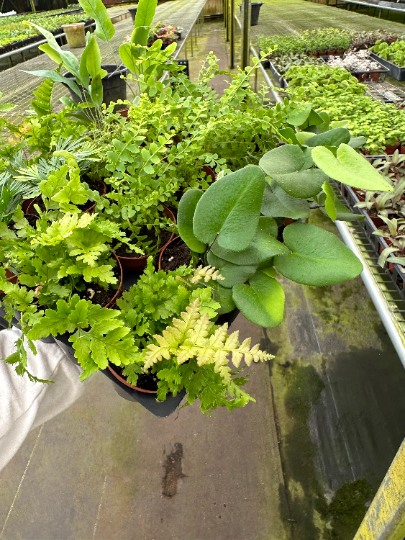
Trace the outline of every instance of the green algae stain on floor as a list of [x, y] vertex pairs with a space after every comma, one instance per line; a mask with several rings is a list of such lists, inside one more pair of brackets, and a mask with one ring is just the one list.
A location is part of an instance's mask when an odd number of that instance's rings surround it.
[[343, 539], [351, 540], [354, 536], [361, 523], [366, 512], [367, 508], [375, 494], [376, 489], [364, 479], [359, 479], [351, 483], [344, 484], [341, 488], [337, 490], [327, 510], [328, 514], [331, 519], [330, 528], [326, 537], [329, 540], [338, 540]]

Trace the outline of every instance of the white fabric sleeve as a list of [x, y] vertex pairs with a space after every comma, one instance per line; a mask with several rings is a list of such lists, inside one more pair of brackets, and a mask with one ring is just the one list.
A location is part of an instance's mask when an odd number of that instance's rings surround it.
[[33, 354], [27, 347], [28, 355], [28, 371], [38, 378], [54, 381], [53, 384], [30, 382], [26, 374], [22, 377], [16, 374], [13, 366], [1, 361], [15, 351], [15, 341], [21, 336], [20, 329], [14, 328], [0, 331], [0, 469], [1, 471], [19, 449], [30, 430], [49, 420], [72, 405], [83, 393], [86, 385], [78, 380], [82, 369], [71, 362], [57, 344], [46, 344], [36, 340], [37, 355]]

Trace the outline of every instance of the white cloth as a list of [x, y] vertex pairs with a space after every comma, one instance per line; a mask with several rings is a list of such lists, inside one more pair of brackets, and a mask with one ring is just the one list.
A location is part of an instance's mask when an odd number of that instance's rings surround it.
[[15, 351], [14, 343], [21, 334], [20, 329], [14, 328], [0, 331], [0, 470], [2, 470], [18, 450], [31, 430], [49, 420], [72, 405], [84, 393], [85, 385], [79, 379], [81, 368], [71, 362], [57, 344], [46, 344], [39, 341], [35, 342], [37, 350], [37, 356], [28, 350], [28, 371], [38, 378], [54, 381], [53, 384], [30, 382], [26, 374], [22, 377], [16, 374], [13, 366], [1, 361]]

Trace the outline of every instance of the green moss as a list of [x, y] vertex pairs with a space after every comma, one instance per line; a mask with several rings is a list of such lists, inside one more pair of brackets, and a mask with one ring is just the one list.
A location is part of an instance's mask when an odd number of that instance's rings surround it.
[[315, 459], [316, 448], [311, 438], [309, 426], [309, 419], [312, 407], [318, 399], [325, 385], [313, 365], [302, 365], [300, 361], [278, 365], [274, 371], [279, 383], [279, 388], [282, 384], [285, 388], [283, 414], [283, 424], [288, 423], [288, 433], [283, 439], [281, 447], [282, 457], [285, 468], [291, 514], [296, 522], [294, 526], [294, 535], [301, 540], [317, 540], [321, 538], [321, 531], [315, 519], [316, 514], [325, 515], [327, 504], [315, 465]]
[[332, 501], [328, 507], [328, 513], [331, 517], [331, 525], [332, 529], [328, 532], [328, 540], [352, 540], [367, 510], [366, 503], [372, 499], [375, 493], [375, 489], [364, 479], [359, 479], [351, 483], [344, 484], [341, 488], [337, 490]]

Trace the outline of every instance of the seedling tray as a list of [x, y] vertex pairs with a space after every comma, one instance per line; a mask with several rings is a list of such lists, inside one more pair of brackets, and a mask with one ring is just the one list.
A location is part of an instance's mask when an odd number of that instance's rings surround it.
[[381, 64], [387, 68], [388, 68], [390, 76], [399, 81], [404, 81], [405, 79], [405, 69], [404, 67], [400, 67], [393, 63], [380, 57], [374, 53], [371, 53], [370, 56]]
[[280, 88], [287, 88], [287, 84], [285, 78], [278, 72], [276, 66], [271, 62], [273, 61], [269, 60], [269, 68], [277, 82], [280, 86]]
[[[384, 238], [378, 235], [373, 234], [377, 229], [377, 228], [365, 210], [355, 206], [360, 201], [353, 189], [347, 186], [336, 183], [350, 210], [354, 213], [363, 215], [365, 219], [359, 222], [365, 233], [377, 256], [379, 256], [382, 250], [389, 247]], [[403, 301], [405, 301], [405, 274], [402, 270], [400, 265], [390, 262], [390, 258], [389, 256], [384, 266], [384, 272], [388, 275]]]
[[[383, 65], [382, 65], [380, 61], [374, 58], [375, 61], [380, 65], [380, 69], [361, 71], [357, 71], [353, 72], [348, 70], [350, 74], [357, 78], [361, 82], [382, 82], [386, 79], [386, 75], [389, 73], [389, 69]], [[325, 63], [328, 61], [329, 56], [321, 56]], [[343, 55], [339, 55], [340, 57], [345, 56]]]

